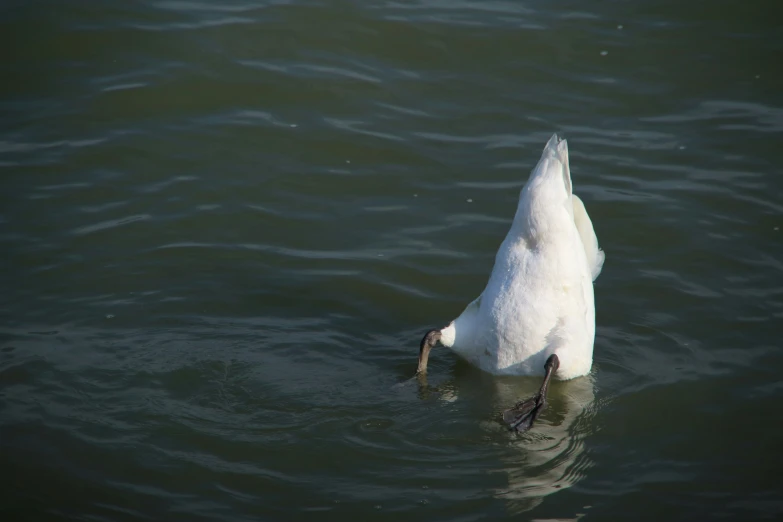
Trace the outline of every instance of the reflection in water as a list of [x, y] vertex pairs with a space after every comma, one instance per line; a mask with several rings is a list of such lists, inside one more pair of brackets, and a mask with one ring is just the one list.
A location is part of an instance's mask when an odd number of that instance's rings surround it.
[[[548, 406], [530, 430], [522, 435], [510, 432], [501, 419], [501, 412], [522, 399], [532, 396], [537, 392], [540, 378], [500, 377], [490, 376], [481, 372], [480, 381], [485, 382], [489, 380], [492, 391], [489, 400], [494, 411], [492, 418], [483, 423], [484, 430], [498, 436], [498, 441], [504, 449], [499, 456], [502, 464], [499, 470], [508, 475], [508, 486], [494, 491], [496, 497], [505, 500], [510, 514], [515, 514], [531, 510], [540, 504], [546, 496], [569, 487], [581, 480], [592, 463], [585, 453], [585, 438], [592, 432], [590, 419], [593, 415], [594, 389], [593, 374], [567, 381], [552, 381], [548, 397]], [[426, 398], [437, 389], [441, 401], [452, 403], [458, 399], [459, 378], [442, 383], [435, 388], [426, 387], [426, 378], [419, 377], [420, 397]], [[477, 390], [469, 390], [462, 395], [473, 394]]]
[[541, 503], [546, 496], [571, 487], [583, 478], [586, 470], [593, 465], [585, 450], [585, 438], [593, 432], [591, 428], [595, 399], [594, 378], [592, 374], [567, 381], [552, 381], [547, 399], [548, 406], [529, 431], [523, 434], [511, 433], [502, 420], [502, 412], [519, 401], [535, 395], [540, 385], [540, 378], [492, 376], [463, 364], [455, 366], [456, 376], [433, 386], [428, 385], [426, 375], [418, 375], [402, 384], [407, 386], [418, 380], [419, 398], [425, 400], [437, 393], [439, 401], [453, 403], [458, 400], [479, 401], [493, 411], [482, 424], [483, 430], [501, 449], [498, 455], [502, 465], [496, 470], [508, 475], [508, 486], [493, 491], [495, 498], [504, 500], [509, 514], [516, 514], [533, 509]]
[[[585, 470], [591, 466], [589, 458], [584, 452], [584, 439], [590, 433], [589, 424], [585, 420], [590, 414], [594, 396], [594, 384], [592, 375], [563, 382], [554, 381], [548, 395], [548, 407], [529, 432], [523, 435], [508, 434], [512, 442], [503, 458], [504, 470], [508, 475], [508, 488], [497, 491], [497, 497], [506, 499], [509, 512], [517, 513], [529, 510], [540, 504], [545, 496], [571, 486], [583, 478]], [[524, 382], [510, 380], [498, 381], [496, 388], [496, 409], [502, 410], [522, 398], [534, 394], [535, 382], [526, 378]]]

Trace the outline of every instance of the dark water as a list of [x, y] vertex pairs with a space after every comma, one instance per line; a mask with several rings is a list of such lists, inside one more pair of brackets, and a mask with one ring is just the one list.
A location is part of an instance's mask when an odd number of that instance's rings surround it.
[[[0, 514], [3, 520], [439, 520], [757, 520], [783, 517], [781, 402], [783, 398], [783, 173], [778, 163], [783, 134], [783, 29], [776, 2], [375, 1], [357, 2], [55, 1], [2, 2], [0, 110], [0, 261]], [[513, 437], [498, 423], [498, 412], [537, 387], [537, 379], [491, 377], [441, 349], [433, 353], [428, 388], [411, 382], [420, 335], [454, 317], [482, 290], [515, 208], [517, 194], [551, 132], [568, 137], [574, 186], [587, 205], [608, 260], [596, 285], [597, 328], [594, 369], [589, 377], [552, 385], [549, 408], [532, 433]]]

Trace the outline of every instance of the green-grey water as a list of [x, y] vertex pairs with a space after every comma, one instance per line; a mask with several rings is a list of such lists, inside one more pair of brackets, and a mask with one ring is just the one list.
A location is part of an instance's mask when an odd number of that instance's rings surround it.
[[[0, 5], [1, 65], [0, 117], [0, 515], [3, 520], [428, 520], [776, 520], [783, 515], [781, 415], [783, 355], [783, 184], [778, 151], [783, 139], [783, 29], [774, 2], [393, 1], [39, 1]], [[499, 422], [499, 412], [536, 389], [539, 380], [486, 375], [443, 348], [433, 351], [427, 387], [412, 381], [420, 335], [451, 320], [482, 290], [514, 211], [519, 191], [553, 131], [569, 139], [573, 185], [588, 208], [607, 261], [595, 287], [597, 318], [594, 365], [590, 376], [552, 385], [548, 408], [530, 433], [512, 436]]]

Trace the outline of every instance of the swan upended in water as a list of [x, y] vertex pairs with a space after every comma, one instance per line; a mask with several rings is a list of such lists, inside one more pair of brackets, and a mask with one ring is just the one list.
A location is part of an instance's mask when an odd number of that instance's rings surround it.
[[567, 143], [555, 134], [549, 140], [538, 163], [521, 191], [518, 206], [510, 230], [497, 252], [494, 266], [485, 289], [459, 316], [444, 328], [429, 331], [420, 342], [418, 373], [425, 374], [430, 350], [438, 343], [451, 349], [478, 367], [493, 374], [540, 375], [543, 368], [545, 377], [538, 395], [519, 404], [503, 413], [504, 420], [516, 431], [527, 431], [546, 405], [546, 393], [551, 376], [566, 380], [587, 374], [591, 369], [595, 327], [595, 312], [593, 282], [601, 272], [604, 260], [591, 221], [581, 200], [572, 192]]

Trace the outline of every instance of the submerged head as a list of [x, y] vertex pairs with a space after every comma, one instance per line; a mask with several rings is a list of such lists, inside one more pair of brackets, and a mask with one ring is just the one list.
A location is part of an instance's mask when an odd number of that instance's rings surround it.
[[427, 369], [428, 359], [430, 351], [441, 339], [441, 330], [431, 330], [425, 334], [421, 341], [417, 373], [425, 373]]

